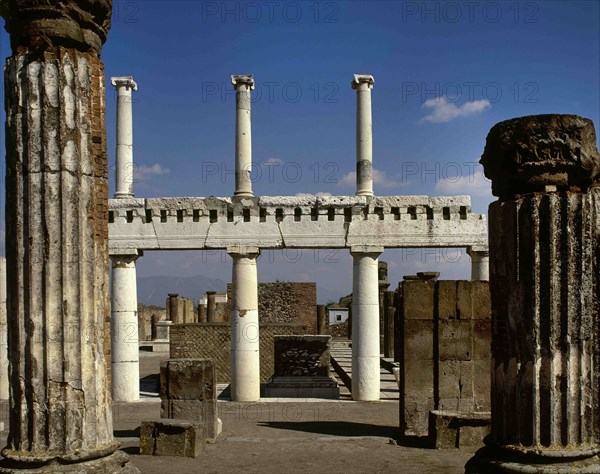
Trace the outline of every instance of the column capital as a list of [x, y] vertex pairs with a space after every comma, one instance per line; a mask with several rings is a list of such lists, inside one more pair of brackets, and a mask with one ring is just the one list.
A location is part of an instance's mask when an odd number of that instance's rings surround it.
[[489, 249], [490, 248], [481, 246], [482, 247], [467, 247], [466, 251], [469, 256], [473, 257], [473, 255], [482, 256], [487, 257], [485, 256], [489, 256]]
[[117, 89], [121, 87], [126, 87], [131, 89], [134, 91], [138, 91], [138, 85], [134, 80], [132, 76], [118, 76], [114, 77], [111, 77], [111, 82], [112, 86], [116, 87]]
[[374, 78], [372, 75], [360, 74], [354, 74], [354, 78], [351, 84], [353, 89], [359, 89], [362, 84], [366, 84], [368, 89], [372, 89], [374, 84]]
[[110, 258], [113, 263], [113, 266], [117, 266], [123, 264], [128, 264], [136, 262], [139, 257], [143, 256], [143, 251], [135, 249], [128, 253], [114, 255], [110, 255]]
[[232, 75], [231, 80], [232, 84], [236, 90], [240, 90], [241, 86], [245, 85], [251, 90], [255, 90], [255, 84], [254, 80], [253, 75]]
[[251, 246], [238, 245], [227, 248], [227, 253], [233, 258], [257, 258], [260, 254], [260, 249], [256, 246]]
[[370, 254], [380, 254], [384, 251], [384, 247], [374, 246], [366, 246], [361, 245], [357, 246], [351, 246], [350, 251], [351, 255]]

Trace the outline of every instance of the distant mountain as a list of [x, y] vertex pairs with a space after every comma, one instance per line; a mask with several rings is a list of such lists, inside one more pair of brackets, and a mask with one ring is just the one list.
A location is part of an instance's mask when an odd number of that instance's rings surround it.
[[196, 304], [206, 291], [226, 291], [227, 283], [219, 279], [215, 279], [201, 275], [185, 277], [160, 276], [140, 277], [137, 280], [138, 303], [149, 305], [153, 305], [165, 307], [166, 299], [169, 293], [177, 293], [183, 297], [193, 298]]

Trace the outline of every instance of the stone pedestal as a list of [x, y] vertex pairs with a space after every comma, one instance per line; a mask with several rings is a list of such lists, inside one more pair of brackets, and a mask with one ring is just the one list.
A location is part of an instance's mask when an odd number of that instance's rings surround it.
[[232, 285], [232, 308], [230, 321], [231, 327], [231, 397], [233, 401], [256, 401], [260, 399], [260, 370], [259, 347], [258, 298], [256, 257], [260, 254], [257, 248], [250, 247], [244, 248], [227, 249], [233, 260]]
[[140, 472], [130, 465], [113, 437], [112, 411], [105, 355], [109, 339], [106, 331], [109, 320], [107, 173], [104, 76], [100, 53], [110, 22], [111, 2], [103, 0], [91, 2], [44, 2], [26, 0], [4, 4], [3, 12], [13, 51], [5, 66], [7, 179], [6, 186], [6, 222], [10, 380], [10, 419], [7, 446], [1, 451], [0, 472], [38, 472], [119, 473]]
[[236, 92], [236, 121], [235, 144], [235, 196], [248, 197], [253, 197], [251, 178], [252, 156], [251, 121], [251, 92], [254, 88], [254, 80], [252, 75], [233, 75], [231, 79]]
[[354, 400], [371, 401], [380, 399], [380, 347], [379, 322], [378, 256], [384, 250], [380, 248], [353, 248], [351, 253], [354, 259], [353, 266], [352, 335], [352, 396]]
[[493, 323], [492, 342], [492, 428], [486, 446], [467, 466], [467, 472], [476, 473], [500, 472], [600, 473], [599, 451], [600, 421], [600, 387], [598, 383], [598, 365], [600, 361], [598, 299], [600, 188], [594, 186], [600, 169], [600, 162], [592, 121], [575, 116], [543, 115], [520, 118], [499, 123], [491, 129], [481, 162], [499, 200], [490, 205], [490, 281]]
[[139, 354], [137, 296], [136, 277], [136, 266], [137, 254], [127, 255], [111, 256], [112, 266], [111, 297], [111, 360], [112, 384], [112, 397], [114, 401], [139, 401]]
[[356, 185], [357, 183], [356, 195], [373, 196], [373, 176], [372, 153], [372, 122], [371, 99], [371, 92], [374, 82], [374, 76], [355, 74], [352, 83], [352, 88], [357, 91], [356, 133]]
[[205, 431], [204, 424], [197, 421], [186, 419], [169, 419], [161, 418], [161, 419], [146, 421], [142, 422], [140, 433], [140, 449], [142, 455], [164, 456], [187, 457], [195, 458], [201, 456], [205, 449]]

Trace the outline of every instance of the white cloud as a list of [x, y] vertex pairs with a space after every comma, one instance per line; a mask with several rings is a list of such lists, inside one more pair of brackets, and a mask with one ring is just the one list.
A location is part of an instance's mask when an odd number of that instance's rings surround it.
[[422, 108], [432, 110], [429, 114], [419, 120], [419, 123], [445, 123], [458, 118], [479, 114], [492, 107], [490, 101], [483, 99], [465, 103], [460, 106], [448, 101], [446, 97], [442, 96], [437, 98], [427, 100], [422, 106]]
[[267, 166], [280, 165], [284, 163], [284, 160], [283, 160], [279, 158], [270, 158], [266, 160], [262, 162], [261, 161], [261, 166]]
[[[404, 186], [409, 183], [394, 180], [384, 172], [380, 170], [373, 168], [373, 182], [374, 186], [386, 189], [391, 188], [397, 187]], [[356, 171], [346, 173], [338, 182], [337, 185], [343, 187], [348, 187], [356, 185]]]
[[163, 168], [160, 164], [156, 163], [156, 164], [149, 166], [145, 165], [141, 165], [137, 167], [134, 172], [134, 179], [138, 181], [144, 181], [152, 177], [159, 176], [164, 176], [170, 174], [171, 170], [167, 168]]
[[483, 169], [481, 168], [475, 170], [473, 174], [465, 176], [448, 177], [437, 182], [435, 187], [435, 191], [445, 195], [471, 195], [469, 196], [492, 198], [491, 189], [491, 182], [484, 176]]

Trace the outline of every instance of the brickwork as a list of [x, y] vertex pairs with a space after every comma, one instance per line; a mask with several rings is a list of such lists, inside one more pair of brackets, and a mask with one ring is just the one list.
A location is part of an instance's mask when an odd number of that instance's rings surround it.
[[[259, 317], [261, 322], [278, 323], [295, 323], [307, 325], [309, 329], [308, 334], [317, 334], [317, 306], [316, 283], [312, 282], [271, 282], [258, 284]], [[227, 287], [228, 301], [226, 309], [227, 319], [231, 311], [231, 283]]]
[[[231, 379], [230, 362], [230, 327], [228, 323], [197, 323], [193, 324], [172, 324], [170, 331], [170, 359], [197, 358], [211, 358], [215, 364], [217, 383], [229, 383]], [[299, 335], [306, 334], [307, 329], [305, 325], [285, 323], [281, 324], [273, 323], [260, 323], [260, 362], [261, 382], [266, 382], [272, 376], [274, 369], [274, 335]]]
[[490, 409], [491, 314], [489, 283], [482, 281], [402, 281], [399, 286], [400, 297], [399, 302], [397, 332], [401, 372], [400, 381], [400, 431], [405, 435], [425, 436], [428, 432], [428, 415], [430, 410], [442, 410], [465, 413], [486, 411]]

